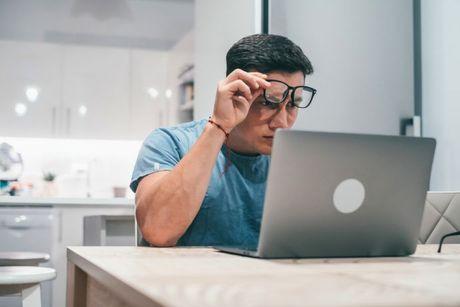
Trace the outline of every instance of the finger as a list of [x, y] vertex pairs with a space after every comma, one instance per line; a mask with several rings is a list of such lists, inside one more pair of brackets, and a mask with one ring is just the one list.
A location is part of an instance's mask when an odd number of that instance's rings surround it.
[[269, 82], [265, 80], [269, 77], [267, 75], [259, 72], [249, 72], [249, 74], [254, 75], [257, 79], [258, 84], [259, 82], [259, 86], [266, 88], [270, 86], [271, 85], [270, 82]]
[[256, 76], [264, 79], [268, 78], [268, 76], [267, 75], [260, 72], [254, 71], [253, 72], [249, 72], [249, 74], [252, 74]]
[[227, 84], [225, 88], [235, 95], [236, 96], [241, 96], [237, 94], [242, 94], [248, 101], [252, 99], [251, 89], [250, 88], [246, 83], [241, 80], [236, 80], [231, 83]]
[[229, 83], [233, 82], [237, 80], [242, 80], [246, 83], [252, 88], [257, 90], [260, 86], [258, 81], [257, 83], [257, 79], [263, 79], [257, 77], [253, 74], [247, 72], [240, 69], [237, 69], [230, 73], [227, 78], [227, 82]]
[[235, 96], [233, 100], [234, 102], [235, 107], [243, 111], [246, 110], [246, 113], [249, 109], [251, 105], [251, 104], [244, 96]]
[[257, 82], [259, 83], [259, 87], [264, 88], [264, 89], [270, 87], [271, 85], [271, 83], [263, 78], [257, 78]]
[[250, 102], [243, 96], [235, 96], [234, 99], [235, 100], [244, 104], [245, 105], [249, 106], [250, 104]]
[[260, 90], [255, 91], [252, 96], [253, 98], [251, 102], [252, 103], [254, 101], [263, 94], [263, 89], [258, 89]]
[[[236, 80], [240, 79], [246, 82], [251, 88], [256, 90], [260, 87], [264, 88], [268, 88], [271, 84], [267, 81], [265, 80], [268, 76], [265, 74], [258, 72], [247, 72], [240, 69], [236, 69], [227, 77], [227, 81], [232, 80]], [[252, 80], [251, 78], [252, 75]]]

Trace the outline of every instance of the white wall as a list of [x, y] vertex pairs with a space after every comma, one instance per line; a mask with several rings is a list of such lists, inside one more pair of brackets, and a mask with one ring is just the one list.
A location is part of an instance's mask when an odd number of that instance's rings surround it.
[[260, 1], [252, 0], [236, 0], [229, 2], [222, 0], [195, 0], [195, 86], [194, 119], [198, 119], [207, 118], [212, 111], [218, 81], [225, 78], [226, 64], [225, 57], [228, 50], [235, 42], [245, 36], [256, 33], [257, 28], [255, 20], [256, 12], [256, 5]]
[[313, 64], [315, 71], [311, 77], [307, 77], [307, 83], [319, 91], [310, 108], [301, 113], [294, 128], [314, 130], [387, 134], [399, 134], [399, 122], [401, 117], [412, 117], [414, 105], [413, 92], [413, 41], [412, 18], [412, 0], [389, 0], [383, 1], [355, 0], [272, 0], [270, 32], [285, 35], [300, 45]]
[[431, 190], [460, 190], [460, 138], [459, 134], [460, 128], [460, 80], [459, 76], [460, 68], [460, 1], [456, 0], [421, 0], [422, 79], [422, 117], [423, 135], [429, 137], [436, 137], [437, 145], [431, 183]]

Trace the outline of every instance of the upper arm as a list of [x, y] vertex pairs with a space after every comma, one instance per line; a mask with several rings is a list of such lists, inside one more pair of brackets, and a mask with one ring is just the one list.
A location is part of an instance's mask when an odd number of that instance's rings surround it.
[[137, 222], [142, 236], [146, 241], [155, 246], [169, 246], [168, 244], [155, 242], [151, 236], [152, 232], [149, 232], [148, 220], [149, 210], [156, 208], [151, 207], [155, 205], [155, 203], [151, 201], [154, 194], [156, 190], [161, 183], [162, 179], [171, 171], [162, 171], [160, 172], [152, 173], [140, 179], [139, 183], [137, 187], [136, 198], [136, 208], [135, 213]]
[[161, 129], [157, 129], [148, 136], [143, 143], [138, 155], [132, 175], [130, 186], [133, 192], [137, 193], [140, 183], [144, 181], [148, 177], [149, 187], [156, 180], [152, 178], [158, 178], [162, 176], [149, 176], [154, 174], [172, 170], [179, 162], [181, 158], [181, 151], [179, 147], [178, 140], [170, 133]]
[[151, 192], [156, 190], [160, 183], [162, 178], [170, 172], [171, 171], [166, 171], [161, 171], [153, 173], [150, 174], [144, 177], [139, 179], [139, 182], [137, 186], [136, 195], [136, 205], [138, 205], [138, 203], [143, 197], [146, 194], [150, 191]]

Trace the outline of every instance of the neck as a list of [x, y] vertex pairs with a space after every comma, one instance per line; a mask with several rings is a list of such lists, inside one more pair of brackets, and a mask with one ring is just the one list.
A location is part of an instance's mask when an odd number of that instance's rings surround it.
[[251, 146], [245, 139], [241, 137], [236, 129], [235, 129], [230, 132], [230, 133], [225, 145], [234, 152], [244, 155], [253, 156], [259, 155], [259, 153], [254, 151], [255, 150], [251, 150]]

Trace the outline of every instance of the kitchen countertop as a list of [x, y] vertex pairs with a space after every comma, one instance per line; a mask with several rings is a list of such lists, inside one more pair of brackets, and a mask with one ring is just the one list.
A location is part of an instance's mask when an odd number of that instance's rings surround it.
[[50, 206], [54, 207], [59, 206], [86, 206], [84, 205], [92, 206], [96, 205], [105, 206], [130, 207], [134, 206], [134, 199], [126, 198], [68, 198], [46, 197], [32, 197], [10, 196], [0, 196], [0, 206]]

